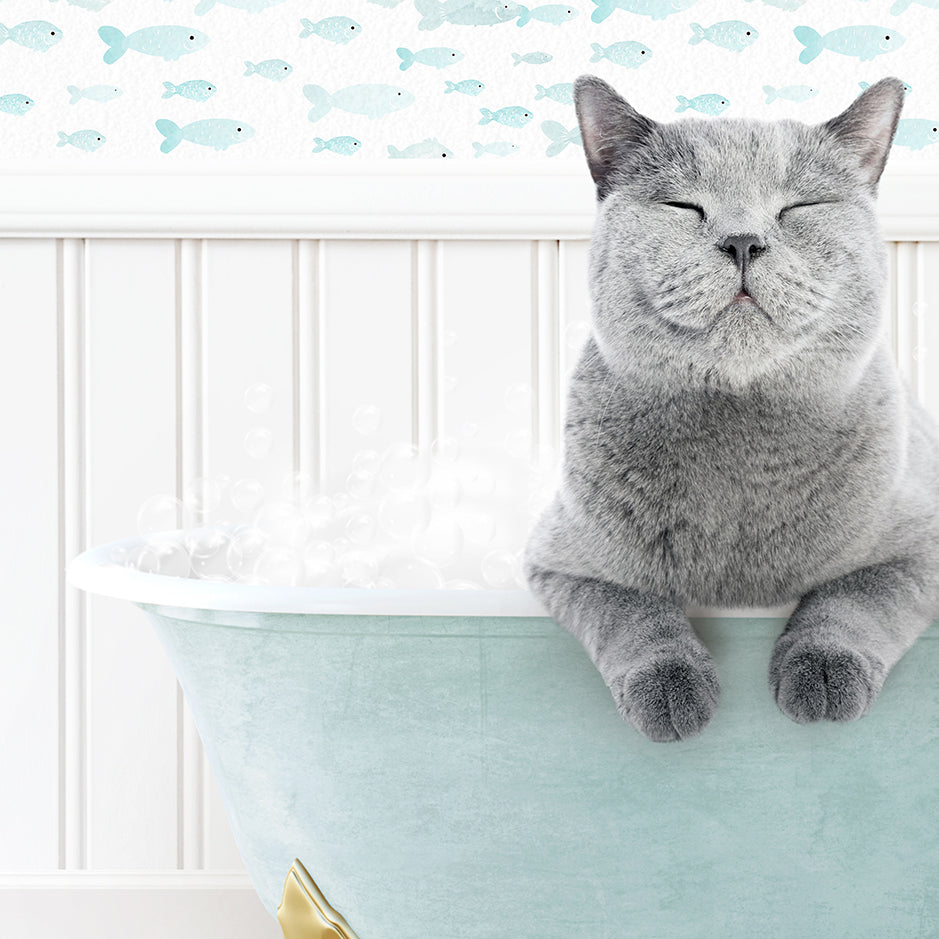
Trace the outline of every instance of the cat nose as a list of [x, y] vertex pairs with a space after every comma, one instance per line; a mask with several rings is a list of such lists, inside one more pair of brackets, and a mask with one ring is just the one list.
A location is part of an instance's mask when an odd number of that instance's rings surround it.
[[732, 257], [740, 271], [744, 271], [746, 266], [759, 253], [766, 249], [765, 242], [757, 234], [751, 233], [729, 235], [717, 244], [718, 248]]

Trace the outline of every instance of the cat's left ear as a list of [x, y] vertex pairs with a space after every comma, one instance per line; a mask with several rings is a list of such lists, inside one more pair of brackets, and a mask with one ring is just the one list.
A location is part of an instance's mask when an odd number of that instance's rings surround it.
[[883, 78], [868, 88], [842, 113], [823, 124], [822, 128], [837, 138], [840, 143], [858, 156], [861, 170], [867, 183], [874, 189], [883, 171], [896, 130], [904, 98], [904, 85], [898, 78]]

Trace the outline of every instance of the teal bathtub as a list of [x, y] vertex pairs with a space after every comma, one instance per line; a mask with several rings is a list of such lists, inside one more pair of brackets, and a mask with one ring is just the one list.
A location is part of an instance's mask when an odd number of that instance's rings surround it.
[[176, 670], [199, 729], [245, 865], [266, 908], [276, 912], [291, 863], [298, 857], [348, 928], [301, 934], [371, 939], [659, 939], [726, 937], [939, 937], [939, 641], [935, 625], [895, 668], [871, 714], [854, 724], [797, 726], [776, 710], [766, 679], [770, 651], [785, 619], [768, 617], [695, 618], [695, 626], [716, 660], [723, 688], [719, 711], [702, 736], [681, 743], [652, 744], [622, 722], [602, 681], [579, 645], [523, 592], [318, 590], [229, 585], [143, 574], [109, 563], [107, 545], [75, 560], [69, 574], [79, 587], [134, 601], [147, 611]]

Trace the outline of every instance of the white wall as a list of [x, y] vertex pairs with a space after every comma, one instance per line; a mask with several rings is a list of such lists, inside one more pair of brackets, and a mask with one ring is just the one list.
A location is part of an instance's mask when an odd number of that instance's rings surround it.
[[[121, 935], [130, 903], [152, 910], [153, 935], [203, 936], [213, 914], [233, 939], [279, 934], [250, 891], [193, 725], [166, 659], [140, 611], [126, 603], [82, 596], [64, 584], [64, 563], [84, 547], [133, 533], [138, 506], [155, 491], [177, 492], [193, 477], [220, 470], [237, 476], [257, 470], [241, 441], [257, 418], [242, 405], [244, 389], [261, 380], [274, 388], [274, 405], [262, 418], [274, 437], [265, 471], [300, 469], [329, 482], [362, 442], [350, 420], [359, 404], [380, 403], [384, 419], [371, 444], [460, 433], [468, 422], [489, 422], [498, 436], [528, 429], [536, 445], [557, 440], [565, 379], [579, 347], [587, 314], [585, 276], [591, 193], [575, 175], [424, 177], [405, 171], [395, 177], [277, 177], [240, 187], [228, 180], [229, 200], [219, 200], [220, 177], [155, 178], [141, 190], [90, 175], [66, 203], [54, 198], [64, 179], [50, 176], [40, 197], [14, 186], [0, 229], [0, 304], [8, 340], [0, 345], [0, 396], [4, 419], [0, 487], [9, 516], [0, 531], [0, 565], [7, 605], [0, 638], [0, 934], [43, 937], [61, 934], [66, 921], [75, 937]], [[939, 415], [939, 242], [939, 173], [886, 180], [881, 203], [891, 262], [890, 314], [898, 364], [931, 410]], [[532, 386], [531, 408], [521, 414], [505, 409], [505, 390], [521, 381]], [[337, 194], [345, 185], [359, 185], [359, 197]]]

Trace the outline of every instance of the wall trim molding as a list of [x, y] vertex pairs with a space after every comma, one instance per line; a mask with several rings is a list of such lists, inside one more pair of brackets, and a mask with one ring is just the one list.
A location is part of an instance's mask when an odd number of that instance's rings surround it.
[[[594, 220], [594, 193], [588, 174], [579, 159], [562, 163], [460, 164], [375, 162], [358, 164], [354, 172], [344, 166], [324, 165], [313, 171], [271, 164], [225, 168], [189, 166], [171, 171], [136, 165], [103, 171], [87, 169], [79, 172], [28, 166], [6, 171], [0, 205], [0, 237], [384, 238], [587, 239]], [[939, 240], [939, 160], [888, 167], [880, 186], [879, 207], [884, 238], [894, 241]]]
[[109, 871], [103, 870], [58, 870], [53, 871], [19, 872], [0, 872], [0, 891], [42, 890], [46, 891], [68, 889], [95, 890], [255, 890], [245, 871], [180, 870]]

